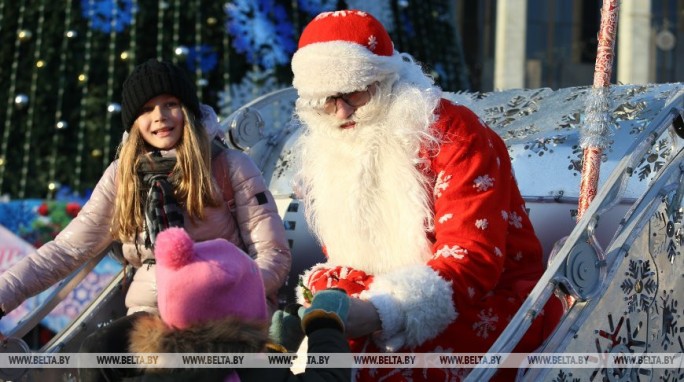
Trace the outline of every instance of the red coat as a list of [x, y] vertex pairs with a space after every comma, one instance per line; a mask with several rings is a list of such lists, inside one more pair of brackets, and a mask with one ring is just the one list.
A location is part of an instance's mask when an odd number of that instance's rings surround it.
[[[341, 267], [330, 269], [321, 263], [305, 274], [304, 279], [312, 292], [332, 287], [342, 288], [352, 295], [370, 299], [378, 309], [386, 335], [379, 341], [367, 337], [352, 340], [352, 351], [374, 353], [389, 350], [400, 352], [485, 353], [504, 329], [543, 273], [542, 248], [525, 210], [525, 203], [516, 184], [507, 149], [502, 139], [467, 108], [442, 100], [436, 112], [438, 116], [433, 128], [442, 138], [438, 153], [425, 153], [429, 161], [428, 175], [433, 179], [434, 232], [427, 232], [432, 242], [432, 257], [423, 269], [397, 270], [396, 274], [380, 275], [367, 275], [363, 272]], [[458, 380], [467, 370], [443, 369], [399, 369], [359, 369], [360, 380], [376, 381], [384, 376], [394, 375], [389, 380], [425, 380], [429, 381]], [[561, 313], [561, 304], [554, 297], [524, 337], [515, 352], [529, 352], [537, 348], [554, 327]], [[515, 370], [507, 369], [505, 379], [511, 379]]]

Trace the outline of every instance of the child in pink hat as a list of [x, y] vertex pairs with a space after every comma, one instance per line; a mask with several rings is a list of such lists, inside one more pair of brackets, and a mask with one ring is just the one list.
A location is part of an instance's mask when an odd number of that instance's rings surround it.
[[[136, 321], [131, 334], [130, 352], [141, 353], [256, 353], [283, 349], [269, 338], [269, 319], [260, 271], [253, 259], [227, 240], [217, 239], [195, 243], [182, 228], [172, 227], [159, 233], [155, 249], [159, 315], [147, 315]], [[351, 381], [351, 369], [333, 369], [329, 368], [311, 369], [302, 374], [294, 375], [288, 368], [248, 369], [243, 368], [189, 369], [146, 369], [142, 375], [130, 380], [141, 381], [289, 381], [305, 380], [318, 373], [317, 380]], [[349, 302], [344, 292], [330, 292], [315, 297], [311, 307], [303, 312], [302, 329], [308, 336], [308, 350], [313, 353], [349, 353], [349, 347], [343, 333]]]

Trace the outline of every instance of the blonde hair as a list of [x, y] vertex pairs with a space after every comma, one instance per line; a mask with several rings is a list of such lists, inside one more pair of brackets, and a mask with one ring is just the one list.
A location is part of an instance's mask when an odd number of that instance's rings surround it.
[[[173, 170], [174, 176], [174, 193], [178, 204], [184, 208], [191, 220], [204, 218], [204, 208], [209, 207], [217, 207], [220, 203], [211, 171], [211, 142], [202, 125], [189, 118], [188, 110], [183, 104], [182, 108], [185, 122], [182, 136], [176, 146], [176, 163]], [[119, 145], [118, 152], [119, 163], [116, 178], [116, 197], [111, 232], [114, 238], [123, 241], [133, 241], [142, 230], [145, 223], [143, 208], [146, 195], [142, 195], [142, 185], [137, 172], [138, 167], [141, 161], [146, 160], [149, 146], [144, 140], [136, 123], [134, 123], [129, 133], [128, 138]]]

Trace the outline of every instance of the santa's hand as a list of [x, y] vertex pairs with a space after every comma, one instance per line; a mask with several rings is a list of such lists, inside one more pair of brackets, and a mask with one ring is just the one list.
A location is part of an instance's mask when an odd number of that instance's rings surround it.
[[345, 323], [349, 312], [350, 303], [349, 298], [344, 291], [337, 289], [328, 289], [319, 292], [314, 295], [311, 305], [302, 311], [302, 327], [307, 335], [313, 331], [323, 327], [336, 328], [344, 333], [346, 325]]
[[382, 324], [377, 310], [373, 304], [369, 301], [356, 298], [350, 298], [350, 304], [349, 313], [347, 321], [347, 329], [346, 333], [348, 338], [355, 338], [371, 334], [376, 331], [382, 329]]

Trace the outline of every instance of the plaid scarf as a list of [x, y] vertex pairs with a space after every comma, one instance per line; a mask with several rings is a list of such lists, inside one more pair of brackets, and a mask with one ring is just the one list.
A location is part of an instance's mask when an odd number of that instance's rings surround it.
[[138, 172], [143, 188], [143, 195], [146, 195], [144, 205], [145, 223], [145, 247], [152, 248], [155, 243], [157, 235], [163, 230], [170, 227], [184, 227], [183, 213], [175, 198], [173, 185], [169, 178], [173, 178], [172, 171], [176, 162], [175, 157], [162, 157], [159, 152], [155, 152], [145, 158], [149, 160], [142, 160], [138, 168]]

